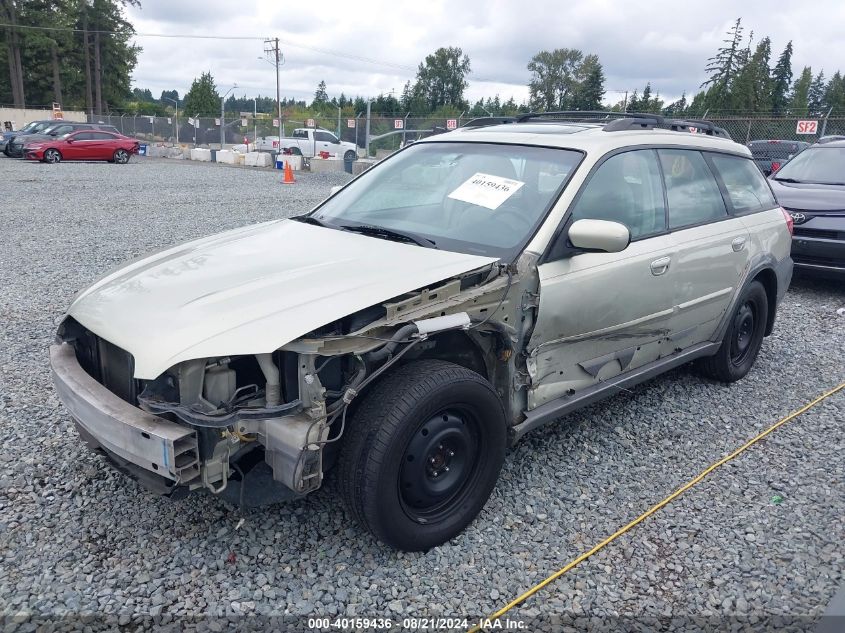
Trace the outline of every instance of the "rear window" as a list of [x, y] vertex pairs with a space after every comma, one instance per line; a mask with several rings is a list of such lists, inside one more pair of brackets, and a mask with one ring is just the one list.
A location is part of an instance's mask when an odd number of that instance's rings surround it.
[[666, 184], [670, 230], [703, 224], [727, 217], [727, 210], [718, 185], [704, 158], [698, 151], [688, 150], [660, 149], [658, 153]]
[[729, 199], [735, 213], [740, 214], [752, 213], [770, 209], [776, 206], [776, 202], [768, 185], [763, 176], [751, 160], [744, 158], [719, 154], [710, 154], [710, 158], [721, 178], [727, 191]]
[[294, 131], [292, 135], [292, 138], [303, 138], [307, 139], [308, 135], [307, 130], [298, 130], [294, 130]]

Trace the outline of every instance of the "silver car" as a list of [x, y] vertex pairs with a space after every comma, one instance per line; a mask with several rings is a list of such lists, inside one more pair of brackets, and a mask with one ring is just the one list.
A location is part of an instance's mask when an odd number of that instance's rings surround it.
[[50, 352], [56, 389], [88, 443], [152, 490], [175, 497], [202, 489], [242, 505], [296, 499], [319, 488], [330, 469], [352, 514], [385, 544], [405, 550], [424, 550], [454, 537], [477, 516], [495, 485], [507, 448], [529, 431], [630, 386], [692, 361], [706, 377], [730, 383], [749, 373], [791, 280], [790, 219], [780, 208], [747, 149], [710, 124], [626, 116], [585, 123], [566, 115], [530, 115], [510, 121], [469, 127], [414, 143], [362, 174], [305, 215], [242, 228], [159, 251], [106, 275], [75, 297]]

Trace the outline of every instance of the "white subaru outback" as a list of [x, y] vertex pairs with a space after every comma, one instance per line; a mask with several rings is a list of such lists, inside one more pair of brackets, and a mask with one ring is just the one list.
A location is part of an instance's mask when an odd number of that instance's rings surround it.
[[350, 182], [306, 215], [241, 228], [160, 251], [106, 275], [74, 298], [50, 351], [55, 387], [86, 441], [150, 489], [175, 498], [201, 488], [245, 506], [295, 498], [318, 489], [330, 469], [353, 515], [384, 543], [405, 550], [424, 550], [456, 536], [480, 512], [496, 482], [507, 448], [527, 432], [608, 395], [691, 361], [707, 377], [728, 382], [743, 378], [752, 367], [791, 278], [790, 219], [778, 205], [747, 150], [711, 124], [640, 117], [551, 113], [488, 121], [410, 145]]

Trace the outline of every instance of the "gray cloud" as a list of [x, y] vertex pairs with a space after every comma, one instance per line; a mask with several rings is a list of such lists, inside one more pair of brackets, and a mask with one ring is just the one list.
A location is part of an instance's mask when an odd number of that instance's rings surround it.
[[[695, 92], [706, 77], [703, 68], [740, 12], [747, 32], [753, 29], [756, 37], [771, 36], [775, 58], [791, 38], [795, 44], [793, 68], [796, 75], [804, 64], [831, 75], [837, 68], [845, 68], [845, 43], [839, 32], [845, 20], [845, 3], [818, 0], [808, 12], [806, 6], [784, 4], [774, 10], [770, 0], [748, 0], [740, 6], [730, 0], [711, 0], [704, 11], [666, 0], [632, 3], [617, 0], [573, 0], [563, 3], [541, 0], [525, 3], [489, 0], [481, 8], [474, 4], [434, 0], [406, 5], [386, 0], [353, 3], [327, 0], [317, 5], [281, 3], [271, 0], [237, 3], [226, 0], [143, 0], [143, 8], [128, 10], [138, 33], [208, 34], [282, 38], [286, 63], [282, 71], [283, 95], [310, 99], [319, 80], [325, 80], [330, 94], [373, 95], [393, 89], [400, 91], [424, 56], [440, 46], [461, 46], [473, 61], [468, 97], [491, 96], [526, 98], [527, 63], [538, 50], [560, 47], [576, 48], [599, 55], [605, 69], [608, 91], [641, 90], [647, 81], [668, 100]], [[209, 69], [224, 90], [238, 81], [240, 95], [275, 94], [273, 67], [257, 59], [264, 49], [261, 40], [208, 40], [138, 37], [138, 42], [144, 49], [134, 76], [135, 85], [149, 88], [156, 94], [163, 89], [178, 88], [182, 93], [201, 72]], [[366, 63], [356, 57], [371, 58], [385, 63]], [[342, 54], [328, 54], [311, 49], [329, 49]]]

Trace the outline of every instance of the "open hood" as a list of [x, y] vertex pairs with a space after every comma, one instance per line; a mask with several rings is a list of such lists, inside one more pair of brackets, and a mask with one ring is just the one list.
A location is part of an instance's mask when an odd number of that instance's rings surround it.
[[496, 262], [494, 258], [435, 250], [287, 220], [279, 220], [238, 229], [173, 247], [133, 262], [109, 274], [78, 295], [67, 313], [99, 336], [134, 355], [136, 379], [154, 379], [176, 363], [197, 358], [270, 352], [314, 329], [372, 305]]

